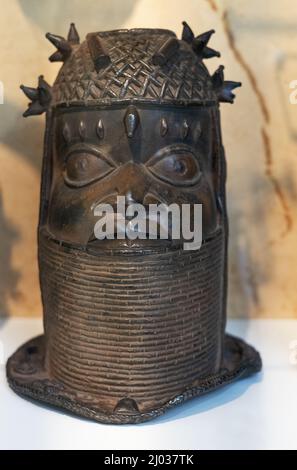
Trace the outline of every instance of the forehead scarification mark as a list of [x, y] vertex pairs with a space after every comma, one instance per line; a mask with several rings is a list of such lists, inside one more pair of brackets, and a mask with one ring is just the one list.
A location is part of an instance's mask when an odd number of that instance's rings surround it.
[[163, 117], [161, 120], [160, 125], [160, 133], [163, 138], [167, 133], [168, 131], [168, 124], [166, 118]]
[[86, 126], [83, 120], [81, 120], [79, 124], [79, 130], [78, 128], [79, 134], [79, 135], [82, 141], [85, 140], [86, 134]]
[[132, 138], [140, 122], [140, 120], [138, 112], [135, 106], [131, 105], [132, 106], [129, 106], [127, 110], [124, 118], [124, 122], [127, 135], [130, 138]]
[[195, 131], [196, 137], [197, 139], [200, 138], [202, 131], [201, 123], [199, 121], [196, 126]]
[[97, 124], [96, 130], [97, 136], [98, 134], [99, 139], [103, 139], [104, 138], [104, 134], [105, 132], [104, 127], [103, 120], [100, 118]]
[[181, 135], [182, 139], [184, 139], [188, 136], [189, 130], [189, 125], [186, 119], [185, 119], [182, 124], [181, 131]]
[[71, 133], [69, 125], [66, 121], [63, 127], [62, 134], [64, 139], [66, 143], [69, 143], [71, 139]]

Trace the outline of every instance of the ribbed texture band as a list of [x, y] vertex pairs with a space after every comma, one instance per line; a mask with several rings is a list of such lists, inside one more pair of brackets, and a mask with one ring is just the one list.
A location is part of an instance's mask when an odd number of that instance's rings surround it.
[[159, 404], [182, 391], [195, 379], [206, 376], [216, 371], [220, 360], [223, 282], [223, 237], [221, 232], [196, 251], [175, 251], [143, 255], [92, 255], [87, 252], [61, 246], [44, 235], [40, 236], [39, 254], [47, 346], [47, 358], [51, 374], [71, 389], [104, 402], [107, 409], [113, 409], [118, 401], [126, 396], [134, 399], [142, 410], [154, 404]]

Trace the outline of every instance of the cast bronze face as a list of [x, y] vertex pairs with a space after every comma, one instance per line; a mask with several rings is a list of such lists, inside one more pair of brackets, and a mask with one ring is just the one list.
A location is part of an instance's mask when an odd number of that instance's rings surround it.
[[[226, 313], [228, 224], [225, 195], [226, 167], [220, 127], [219, 103], [234, 101], [233, 89], [240, 83], [224, 80], [223, 65], [210, 76], [204, 61], [220, 54], [208, 46], [213, 29], [196, 37], [185, 21], [180, 41], [173, 32], [161, 29], [135, 29], [90, 33], [82, 43], [72, 23], [67, 39], [50, 33], [46, 36], [57, 49], [49, 59], [63, 63], [53, 87], [49, 86], [41, 75], [37, 88], [21, 87], [31, 101], [25, 116], [46, 113], [46, 124], [38, 237], [38, 254], [45, 334], [25, 344], [8, 360], [7, 373], [10, 385], [18, 393], [104, 423], [137, 423], [157, 417], [169, 408], [259, 370], [262, 366], [259, 354], [244, 342], [225, 333]], [[117, 196], [124, 197], [125, 205], [140, 203], [148, 208], [150, 204], [202, 205], [203, 241], [200, 249], [186, 251], [180, 240], [103, 240], [94, 239], [95, 209], [101, 202], [116, 207]]]
[[[116, 204], [117, 196], [125, 196], [127, 203], [140, 203], [147, 207], [151, 204], [203, 204], [203, 238], [211, 236], [218, 227], [220, 214], [216, 205], [217, 196], [213, 174], [216, 155], [212, 144], [213, 120], [213, 108], [194, 107], [190, 109], [185, 108], [137, 106], [132, 105], [105, 109], [59, 110], [55, 117], [55, 135], [53, 155], [54, 167], [48, 211], [48, 230], [56, 239], [85, 246], [94, 238], [94, 207], [100, 203]], [[136, 124], [128, 129], [127, 119], [135, 119]]]

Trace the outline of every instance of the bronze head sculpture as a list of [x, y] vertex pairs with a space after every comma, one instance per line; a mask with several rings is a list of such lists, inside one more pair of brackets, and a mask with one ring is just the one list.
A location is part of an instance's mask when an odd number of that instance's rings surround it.
[[[220, 128], [219, 102], [234, 102], [232, 90], [241, 84], [225, 80], [222, 65], [211, 77], [203, 60], [220, 55], [207, 45], [214, 30], [195, 36], [185, 21], [181, 41], [171, 31], [159, 29], [120, 30], [88, 34], [81, 44], [75, 26], [71, 25], [67, 40], [59, 36], [46, 34], [57, 50], [49, 59], [64, 63], [52, 88], [40, 76], [37, 88], [21, 87], [31, 102], [25, 116], [46, 113], [46, 125], [38, 234], [40, 280], [44, 313], [44, 334], [21, 347], [8, 361], [7, 372], [10, 385], [18, 393], [104, 423], [137, 423], [156, 417], [171, 407], [261, 369], [260, 355], [242, 340], [225, 334], [227, 279], [227, 251], [228, 229], [225, 195], [226, 168]], [[125, 239], [99, 240], [94, 237], [94, 206], [102, 201], [114, 206], [118, 196], [124, 196], [127, 203], [156, 204], [202, 204], [202, 244], [199, 250], [185, 251], [177, 240], [129, 240]]]

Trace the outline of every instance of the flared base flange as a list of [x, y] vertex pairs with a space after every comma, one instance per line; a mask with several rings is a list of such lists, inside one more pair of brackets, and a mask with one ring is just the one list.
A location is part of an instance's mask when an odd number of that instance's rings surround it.
[[44, 355], [45, 340], [44, 336], [37, 337], [24, 344], [11, 356], [7, 363], [7, 375], [9, 384], [16, 393], [43, 403], [67, 410], [77, 415], [107, 424], [134, 424], [148, 421], [161, 415], [171, 408], [192, 398], [200, 396], [261, 370], [262, 364], [259, 353], [253, 348], [240, 339], [226, 334], [224, 344], [224, 355], [221, 368], [217, 374], [202, 378], [198, 378], [181, 393], [155, 409], [145, 412], [132, 411], [128, 413], [119, 408], [116, 412], [108, 413], [93, 404], [84, 403], [77, 398], [75, 391], [71, 391], [61, 383], [50, 376], [44, 366]]

